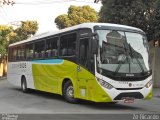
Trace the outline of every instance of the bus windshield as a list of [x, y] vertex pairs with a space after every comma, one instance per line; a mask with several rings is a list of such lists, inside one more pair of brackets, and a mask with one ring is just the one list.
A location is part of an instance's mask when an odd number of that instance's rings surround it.
[[110, 74], [114, 75], [115, 78], [117, 74], [118, 75], [121, 76], [119, 75], [125, 74], [126, 78], [128, 76], [134, 76], [138, 74], [140, 76], [141, 76], [146, 73], [149, 73], [150, 71], [149, 53], [148, 50], [148, 43], [146, 38], [144, 35], [137, 33], [127, 32], [112, 30], [97, 30], [96, 33], [97, 31], [99, 42], [99, 48], [97, 58], [97, 63], [98, 71], [102, 74], [106, 74], [104, 75]]

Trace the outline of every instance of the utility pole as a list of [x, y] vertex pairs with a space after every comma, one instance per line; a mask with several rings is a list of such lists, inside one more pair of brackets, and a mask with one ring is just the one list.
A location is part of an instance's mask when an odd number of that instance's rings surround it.
[[12, 5], [12, 7], [15, 3], [15, 1], [13, 0], [0, 0], [0, 6], [7, 5]]

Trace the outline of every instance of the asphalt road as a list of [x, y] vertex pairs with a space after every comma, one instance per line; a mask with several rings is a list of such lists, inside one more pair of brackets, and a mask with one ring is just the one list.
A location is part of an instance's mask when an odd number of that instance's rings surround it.
[[[55, 117], [58, 118], [65, 118], [66, 120], [66, 114], [68, 114], [68, 119], [71, 120], [77, 118], [77, 117], [82, 120], [86, 118], [89, 118], [93, 120], [98, 118], [100, 117], [105, 118], [107, 114], [108, 115], [107, 117], [111, 119], [116, 116], [111, 115], [116, 114], [117, 118], [119, 115], [119, 120], [120, 120], [120, 115], [123, 120], [122, 114], [127, 114], [131, 115], [129, 117], [133, 119], [134, 115], [137, 115], [138, 118], [142, 117], [141, 114], [159, 114], [159, 119], [157, 120], [160, 120], [160, 89], [154, 89], [154, 97], [150, 100], [146, 100], [134, 101], [136, 102], [131, 104], [121, 103], [114, 104], [102, 103], [96, 103], [84, 101], [78, 104], [72, 104], [68, 103], [64, 100], [62, 96], [33, 90], [29, 93], [26, 94], [21, 92], [20, 88], [18, 88], [12, 85], [6, 80], [0, 80], [0, 113], [3, 115], [7, 113], [14, 114], [32, 114], [36, 119], [35, 114], [39, 114], [39, 116], [43, 116], [41, 118], [48, 116], [49, 113], [53, 118], [53, 114], [60, 117]], [[26, 120], [30, 118], [27, 118], [27, 117], [31, 117], [31, 115], [27, 115], [27, 116]], [[125, 118], [127, 119], [127, 115]], [[2, 116], [0, 119], [1, 120]]]

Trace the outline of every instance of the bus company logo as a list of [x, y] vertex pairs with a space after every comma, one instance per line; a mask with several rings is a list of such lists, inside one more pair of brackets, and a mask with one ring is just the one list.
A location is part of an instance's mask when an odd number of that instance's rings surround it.
[[120, 81], [119, 84], [128, 84], [128, 82], [126, 81]]
[[15, 68], [13, 69], [18, 68], [26, 68], [26, 63], [14, 63], [16, 64], [12, 64], [12, 68]]
[[1, 119], [2, 120], [18, 120], [18, 115], [14, 114], [2, 114]]
[[132, 87], [132, 83], [129, 83], [129, 87]]

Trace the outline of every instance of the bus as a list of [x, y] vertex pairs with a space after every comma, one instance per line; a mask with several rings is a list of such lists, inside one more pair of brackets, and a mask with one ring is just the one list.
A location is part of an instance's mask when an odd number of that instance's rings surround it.
[[27, 92], [29, 89], [33, 89], [61, 95], [70, 103], [76, 103], [79, 99], [96, 102], [109, 102], [113, 103], [122, 102], [133, 102], [136, 100], [144, 100], [152, 98], [152, 74], [150, 62], [149, 47], [146, 35], [142, 30], [134, 27], [116, 24], [104, 23], [84, 23], [54, 32], [52, 31], [37, 35], [25, 40], [15, 43], [9, 45], [8, 60], [8, 70], [7, 75], [9, 82], [20, 87], [23, 92]]

